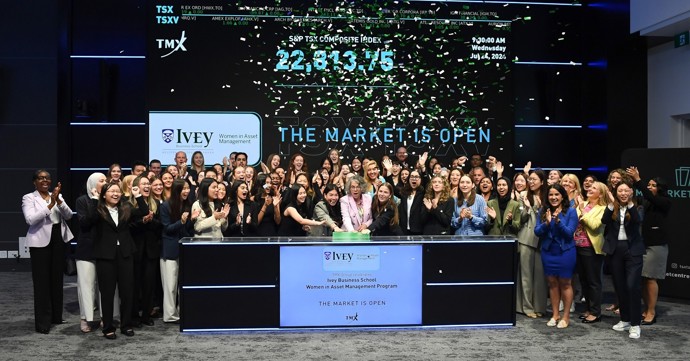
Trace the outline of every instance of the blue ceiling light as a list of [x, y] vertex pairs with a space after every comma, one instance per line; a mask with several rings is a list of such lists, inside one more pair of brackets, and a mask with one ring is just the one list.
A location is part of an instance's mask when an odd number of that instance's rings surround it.
[[601, 68], [607, 68], [608, 64], [606, 59], [600, 59], [602, 60], [598, 60], [586, 63], [588, 64], [586, 65], [590, 67]]

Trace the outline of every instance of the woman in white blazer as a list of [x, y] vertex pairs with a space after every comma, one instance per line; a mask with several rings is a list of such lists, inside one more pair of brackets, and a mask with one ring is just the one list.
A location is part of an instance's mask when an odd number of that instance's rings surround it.
[[65, 243], [74, 238], [65, 221], [71, 219], [72, 211], [60, 195], [61, 187], [60, 183], [50, 192], [52, 181], [49, 172], [41, 169], [35, 172], [33, 176], [33, 182], [36, 190], [22, 197], [22, 211], [29, 228], [26, 238], [28, 246], [30, 250], [34, 291], [35, 328], [38, 333], [49, 334], [51, 324], [58, 324], [63, 323], [62, 317], [63, 303], [63, 271], [65, 259]]

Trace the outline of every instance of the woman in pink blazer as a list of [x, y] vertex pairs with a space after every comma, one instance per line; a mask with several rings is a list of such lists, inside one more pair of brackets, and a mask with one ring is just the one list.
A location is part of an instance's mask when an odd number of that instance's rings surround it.
[[52, 182], [50, 174], [44, 170], [37, 170], [33, 176], [33, 182], [36, 190], [22, 197], [22, 211], [29, 228], [26, 238], [30, 250], [34, 293], [35, 328], [37, 332], [45, 334], [49, 333], [51, 324], [58, 324], [63, 323], [62, 317], [63, 303], [63, 270], [65, 259], [65, 243], [71, 240], [73, 236], [65, 221], [71, 219], [72, 211], [60, 195], [61, 187], [60, 183], [50, 192]]
[[368, 227], [372, 222], [372, 215], [371, 211], [372, 199], [369, 194], [363, 194], [364, 179], [360, 176], [356, 175], [348, 179], [345, 189], [347, 194], [340, 199], [341, 210], [343, 221], [343, 230], [350, 231], [360, 232]]

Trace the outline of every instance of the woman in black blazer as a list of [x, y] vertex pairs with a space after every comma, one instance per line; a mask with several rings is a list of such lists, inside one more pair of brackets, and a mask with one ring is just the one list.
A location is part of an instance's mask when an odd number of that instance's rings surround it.
[[450, 196], [450, 187], [447, 180], [439, 175], [434, 175], [431, 180], [426, 192], [425, 198], [423, 199], [424, 207], [422, 207], [422, 212], [423, 234], [428, 235], [446, 235], [450, 234], [450, 224], [453, 214], [455, 206], [455, 201]]
[[608, 196], [609, 200], [608, 205], [602, 217], [602, 221], [607, 228], [603, 250], [607, 255], [619, 304], [621, 321], [612, 327], [615, 331], [622, 331], [629, 330], [629, 337], [635, 339], [640, 337], [641, 310], [640, 302], [641, 294], [641, 285], [642, 259], [645, 252], [645, 246], [639, 231], [640, 223], [640, 216], [633, 202], [633, 191], [630, 183], [624, 181], [614, 187], [615, 196], [610, 192]]
[[643, 290], [642, 295], [647, 309], [642, 314], [641, 325], [650, 325], [656, 323], [656, 316], [655, 309], [659, 291], [657, 280], [665, 278], [666, 266], [668, 254], [667, 218], [671, 208], [672, 203], [667, 194], [667, 185], [663, 180], [657, 177], [650, 180], [646, 185], [642, 181], [638, 169], [630, 166], [626, 171], [633, 179], [635, 188], [643, 194], [644, 199], [642, 203], [644, 210], [644, 215], [642, 223], [642, 236], [647, 251], [643, 257], [642, 275], [643, 279]]
[[102, 173], [94, 173], [88, 177], [86, 185], [87, 193], [76, 199], [75, 206], [80, 226], [80, 230], [75, 251], [75, 255], [77, 271], [78, 295], [81, 319], [80, 324], [80, 328], [82, 332], [87, 333], [92, 331], [92, 327], [89, 323], [94, 321], [94, 310], [97, 306], [96, 302], [97, 300], [96, 263], [93, 257], [93, 241], [91, 233], [91, 227], [86, 225], [85, 221], [89, 213], [89, 209], [95, 206], [90, 199], [98, 200], [98, 196], [92, 194], [92, 189], [96, 189], [100, 195], [101, 188], [106, 184], [106, 176]]
[[133, 225], [130, 229], [136, 248], [134, 260], [134, 294], [132, 308], [132, 322], [139, 327], [143, 324], [150, 326], [154, 325], [151, 315], [153, 310], [153, 299], [154, 289], [157, 284], [156, 278], [159, 267], [160, 249], [162, 228], [158, 210], [158, 202], [152, 197], [150, 181], [143, 174], [134, 179], [132, 185], [139, 188], [141, 197], [148, 206], [148, 212], [142, 212], [134, 198], [130, 199], [130, 204], [133, 208]]
[[180, 239], [194, 236], [193, 222], [199, 214], [199, 209], [195, 214], [191, 214], [191, 204], [189, 200], [190, 187], [186, 180], [178, 179], [173, 182], [170, 197], [160, 206], [160, 218], [163, 229], [160, 265], [163, 290], [163, 322], [170, 323], [179, 323], [180, 316], [177, 304], [178, 277], [179, 265], [179, 243]]
[[[85, 221], [92, 227], [93, 247], [93, 255], [96, 260], [96, 266], [99, 290], [101, 294], [103, 318], [103, 333], [107, 339], [116, 339], [115, 329], [113, 325], [114, 297], [116, 286], [120, 295], [121, 333], [127, 336], [133, 336], [134, 332], [131, 328], [131, 323], [133, 288], [133, 257], [136, 250], [130, 231], [130, 224], [133, 220], [132, 213], [132, 208], [126, 200], [122, 201], [122, 192], [119, 185], [114, 183], [110, 183], [103, 186], [97, 201], [92, 200], [96, 205], [90, 209], [88, 217]], [[148, 213], [148, 207], [142, 198], [138, 187], [132, 187], [131, 194], [137, 202], [139, 211], [143, 213]], [[92, 195], [98, 192], [93, 188]]]
[[228, 227], [224, 233], [225, 237], [257, 237], [257, 222], [258, 218], [256, 204], [250, 200], [249, 187], [245, 181], [234, 181], [229, 191], [230, 207], [228, 218]]
[[424, 192], [424, 188], [422, 185], [422, 176], [418, 170], [411, 170], [408, 180], [401, 194], [400, 203], [398, 206], [399, 219], [399, 223], [405, 235], [420, 235], [423, 231], [422, 216], [421, 218], [423, 204]]
[[393, 199], [394, 189], [392, 183], [383, 183], [378, 187], [377, 192], [372, 202], [372, 209], [371, 211], [373, 219], [371, 224], [366, 228], [374, 236], [402, 236], [403, 233], [399, 225], [399, 219], [397, 207]]

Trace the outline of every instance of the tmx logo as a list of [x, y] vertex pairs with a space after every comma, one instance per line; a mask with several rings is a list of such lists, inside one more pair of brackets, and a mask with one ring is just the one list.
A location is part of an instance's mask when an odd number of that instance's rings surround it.
[[156, 39], [158, 49], [173, 49], [166, 54], [160, 57], [164, 58], [168, 56], [177, 51], [182, 51], [186, 52], [187, 50], [184, 45], [184, 43], [187, 39], [185, 35], [185, 31], [183, 29], [180, 39]]

